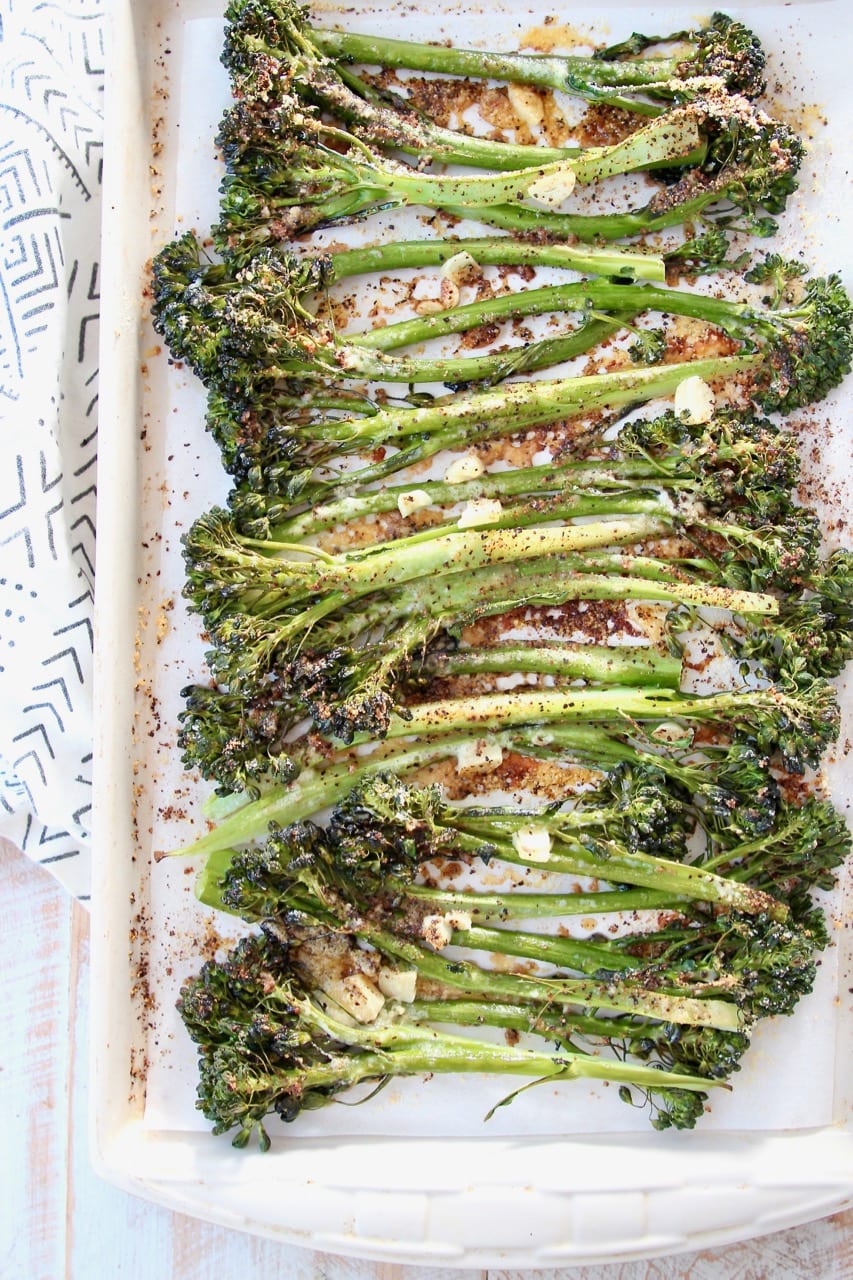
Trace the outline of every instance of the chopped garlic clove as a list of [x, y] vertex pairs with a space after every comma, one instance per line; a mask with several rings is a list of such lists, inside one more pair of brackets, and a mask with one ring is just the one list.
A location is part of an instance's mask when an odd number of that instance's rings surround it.
[[544, 118], [544, 106], [540, 95], [530, 88], [522, 85], [510, 84], [507, 89], [507, 95], [513, 109], [517, 115], [531, 130], [535, 130], [542, 122]]
[[458, 284], [469, 271], [474, 270], [479, 271], [479, 265], [471, 253], [466, 250], [462, 250], [449, 257], [441, 267], [441, 273], [443, 277]]
[[453, 278], [442, 278], [440, 288], [440, 300], [442, 309], [448, 309], [453, 308], [459, 305], [461, 295], [459, 286]]
[[430, 496], [425, 490], [417, 489], [401, 493], [398, 498], [397, 504], [400, 515], [406, 517], [417, 511], [432, 505]]
[[469, 931], [472, 927], [472, 918], [469, 912], [460, 909], [456, 909], [445, 913], [444, 919], [451, 929], [455, 931]]
[[547, 829], [543, 827], [532, 824], [518, 829], [512, 836], [512, 844], [521, 859], [531, 862], [547, 862], [551, 849], [551, 838]]
[[369, 1023], [374, 1021], [384, 1006], [385, 998], [375, 984], [363, 974], [355, 973], [343, 978], [332, 978], [322, 985], [322, 990], [340, 1005], [343, 1009], [360, 1023]]
[[377, 982], [380, 990], [386, 998], [404, 1003], [411, 1003], [416, 999], [417, 977], [417, 969], [398, 970], [384, 965], [380, 968], [377, 978]]
[[414, 309], [417, 315], [424, 315], [437, 314], [445, 309], [443, 303], [437, 299], [427, 298], [417, 300], [414, 304]]
[[527, 197], [550, 208], [558, 208], [570, 197], [574, 190], [576, 183], [575, 171], [566, 165], [555, 172], [545, 174], [530, 184], [527, 189]]
[[449, 484], [457, 484], [479, 478], [484, 472], [485, 466], [476, 454], [469, 453], [451, 463], [447, 468], [444, 474], [444, 481]]
[[421, 924], [421, 934], [425, 941], [436, 950], [442, 950], [450, 942], [453, 930], [443, 915], [429, 915], [424, 918]]
[[500, 765], [503, 759], [503, 753], [500, 746], [485, 739], [463, 741], [456, 752], [456, 769], [458, 773], [471, 772], [486, 772]]
[[500, 520], [503, 513], [503, 507], [499, 499], [480, 498], [467, 502], [458, 520], [457, 524], [460, 529], [468, 528], [484, 524], [494, 523]]
[[684, 417], [689, 424], [701, 424], [709, 422], [713, 417], [715, 406], [715, 396], [710, 386], [699, 375], [692, 375], [678, 384], [674, 397], [674, 411], [680, 417]]

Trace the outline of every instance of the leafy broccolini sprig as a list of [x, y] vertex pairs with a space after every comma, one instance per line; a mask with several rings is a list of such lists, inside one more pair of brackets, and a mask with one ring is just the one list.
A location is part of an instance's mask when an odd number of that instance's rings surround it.
[[[307, 708], [320, 729], [348, 742], [356, 731], [385, 732], [395, 705], [394, 688], [414, 660], [440, 632], [526, 604], [588, 600], [679, 602], [760, 616], [778, 613], [777, 598], [753, 588], [787, 580], [814, 563], [814, 523], [808, 513], [790, 513], [770, 530], [706, 517], [706, 535], [723, 547], [701, 546], [701, 534], [691, 535], [682, 559], [615, 551], [616, 546], [679, 533], [682, 521], [667, 503], [612, 497], [599, 500], [612, 515], [553, 528], [549, 520], [568, 511], [556, 502], [532, 503], [528, 518], [468, 528], [440, 526], [434, 530], [336, 554], [306, 544], [255, 539], [241, 535], [223, 510], [208, 511], [185, 535], [186, 594], [215, 644], [207, 659], [215, 676], [237, 693], [265, 695], [265, 684], [277, 670], [293, 685], [293, 721]], [[567, 508], [570, 515], [596, 510], [589, 502]]]
[[745, 661], [759, 662], [765, 670], [794, 679], [808, 679], [812, 676], [831, 678], [839, 676], [853, 656], [853, 551], [842, 548], [834, 551], [805, 577], [802, 592], [790, 595], [781, 602], [779, 614], [770, 628], [758, 623], [723, 637], [733, 655]]
[[[632, 34], [628, 39], [596, 51], [593, 55], [546, 55], [464, 49], [451, 46], [401, 40], [377, 34], [324, 29], [312, 30], [313, 41], [340, 63], [358, 62], [390, 68], [403, 68], [470, 77], [495, 79], [547, 88], [649, 114], [664, 110], [668, 102], [689, 100], [706, 90], [709, 80], [722, 83], [729, 92], [758, 99], [765, 89], [765, 56], [757, 36], [742, 23], [716, 12], [705, 26], [663, 35]], [[674, 44], [678, 46], [671, 54], [647, 53], [653, 47]]]
[[[280, 937], [296, 939], [303, 928], [348, 934], [383, 951], [407, 953], [425, 980], [438, 974], [422, 941], [442, 955], [446, 946], [528, 959], [612, 983], [602, 1007], [655, 1017], [657, 1012], [644, 994], [652, 989], [676, 998], [669, 1011], [674, 1021], [691, 1021], [694, 1009], [678, 1010], [677, 996], [735, 999], [744, 1015], [789, 1014], [813, 984], [815, 937], [807, 926], [787, 923], [787, 905], [744, 882], [721, 879], [694, 865], [630, 849], [627, 816], [614, 807], [599, 814], [581, 812], [574, 836], [564, 834], [573, 814], [554, 805], [534, 819], [555, 838], [553, 858], [536, 864], [536, 869], [589, 875], [594, 853], [613, 884], [658, 884], [643, 896], [637, 890], [615, 889], [594, 895], [601, 911], [648, 911], [641, 925], [616, 937], [599, 934], [584, 939], [507, 927], [511, 921], [553, 915], [562, 904], [565, 916], [581, 914], [585, 894], [546, 894], [503, 894], [503, 913], [497, 927], [480, 921], [478, 903], [496, 896], [473, 891], [452, 893], [416, 881], [420, 863], [444, 856], [515, 862], [507, 833], [529, 830], [530, 813], [499, 807], [472, 812], [442, 803], [436, 788], [407, 788], [380, 776], [348, 796], [334, 812], [327, 832], [311, 823], [272, 829], [263, 847], [233, 854], [224, 869], [220, 859], [202, 869], [196, 887], [202, 901], [253, 923], [273, 923]], [[659, 780], [642, 780], [636, 800], [659, 804]], [[643, 989], [632, 1011], [625, 1003], [632, 983]], [[662, 803], [681, 819], [671, 797]], [[604, 820], [607, 840], [594, 835]]]
[[448, 507], [485, 497], [503, 500], [533, 493], [544, 499], [550, 494], [611, 496], [665, 492], [676, 501], [691, 497], [718, 514], [732, 507], [746, 510], [768, 523], [789, 510], [800, 467], [796, 434], [748, 413], [717, 408], [709, 423], [693, 424], [669, 411], [650, 420], [634, 421], [622, 427], [615, 439], [585, 435], [580, 458], [558, 449], [553, 462], [505, 471], [487, 472], [470, 481], [422, 480], [365, 488], [345, 473], [336, 485], [329, 481], [317, 485], [318, 497], [309, 507], [312, 489], [300, 491], [291, 502], [275, 480], [265, 484], [277, 445], [275, 440], [257, 439], [248, 428], [246, 438], [218, 436], [218, 443], [229, 451], [233, 469], [242, 479], [228, 498], [241, 532], [262, 538], [275, 534], [290, 539], [316, 535], [349, 521], [405, 510], [413, 492], [431, 507]]
[[[776, 811], [778, 789], [767, 765], [773, 752], [792, 771], [814, 762], [838, 732], [838, 711], [832, 687], [819, 681], [808, 687], [747, 688], [699, 697], [664, 690], [604, 688], [526, 690], [419, 704], [406, 708], [406, 717], [391, 717], [387, 739], [367, 755], [342, 751], [317, 754], [311, 738], [291, 741], [274, 726], [251, 718], [251, 703], [231, 695], [199, 694], [185, 719], [182, 744], [187, 764], [246, 792], [219, 825], [182, 851], [205, 854], [257, 837], [271, 820], [287, 823], [333, 805], [364, 777], [389, 769], [404, 773], [434, 762], [487, 746], [499, 756], [506, 749], [552, 759], [588, 762], [594, 769], [647, 756], [643, 738], [659, 744], [677, 729], [688, 748], [699, 725], [722, 738], [719, 745], [710, 744], [694, 759], [662, 754], [660, 768], [677, 786], [688, 788], [705, 822], [759, 832]], [[356, 745], [370, 735], [355, 735]]]
[[[730, 902], [731, 908], [753, 914], [763, 908], [772, 916], [802, 920], [816, 933], [810, 891], [831, 889], [851, 846], [851, 832], [830, 801], [812, 794], [796, 805], [782, 798], [764, 764], [764, 796], [756, 786], [753, 797], [764, 811], [747, 821], [719, 821], [726, 775], [711, 768], [715, 778], [700, 792], [679, 786], [678, 765], [662, 753], [645, 759], [638, 753], [611, 767], [595, 787], [573, 793], [539, 809], [458, 806], [446, 801], [437, 786], [420, 787], [380, 772], [363, 780], [337, 804], [330, 820], [330, 836], [340, 863], [393, 883], [395, 892], [442, 903], [432, 878], [425, 888], [413, 888], [412, 879], [422, 864], [442, 866], [448, 859], [493, 858], [539, 870], [566, 871], [619, 883], [626, 871], [632, 885], [631, 855], [691, 862], [693, 872], [715, 873], [759, 891], [756, 898]], [[481, 919], [478, 903], [486, 902], [485, 918], [535, 917], [549, 895], [524, 895], [510, 902], [466, 891], [446, 896], [447, 909], [462, 907], [464, 901], [473, 920]], [[678, 871], [670, 886], [649, 884], [646, 907], [668, 907], [688, 918], [692, 891], [686, 878], [677, 888]], [[619, 909], [622, 890], [594, 894], [590, 913]], [[760, 763], [746, 751], [741, 754], [739, 782], [745, 786], [747, 771]], [[698, 828], [705, 844], [700, 854], [687, 842]], [[707, 894], [697, 893], [692, 900], [714, 902], [714, 887], [709, 883]], [[540, 855], [533, 864], [519, 854], [526, 846]], [[714, 784], [720, 792], [713, 804], [708, 803]], [[576, 855], [584, 868], [569, 865]], [[539, 834], [531, 845], [531, 828]], [[628, 864], [620, 872], [620, 857]]]
[[[323, 52], [306, 21], [304, 12], [289, 0], [235, 0], [226, 8], [226, 29], [222, 60], [228, 71], [234, 96], [242, 102], [250, 102], [263, 112], [282, 95], [295, 95], [310, 107], [318, 107], [364, 141], [381, 148], [389, 148], [440, 162], [503, 170], [529, 165], [531, 153], [529, 145], [478, 137], [440, 126], [387, 87], [380, 91]], [[541, 164], [582, 157], [582, 147], [537, 147], [537, 158]], [[691, 159], [702, 160], [702, 148], [697, 148], [699, 154]]]
[[[270, 1113], [291, 1121], [303, 1110], [326, 1105], [343, 1089], [363, 1081], [379, 1083], [393, 1076], [440, 1072], [491, 1072], [557, 1081], [578, 1078], [598, 1078], [653, 1089], [663, 1112], [659, 1127], [671, 1123], [692, 1128], [711, 1080], [697, 1075], [604, 1059], [575, 1049], [553, 1053], [486, 1043], [444, 1032], [412, 1019], [361, 1026], [306, 990], [292, 964], [287, 950], [270, 938], [244, 939], [223, 962], [210, 962], [182, 989], [179, 1010], [190, 1034], [199, 1047], [200, 1079], [197, 1104], [220, 1134], [236, 1128], [235, 1146], [245, 1146], [255, 1132], [263, 1150], [270, 1144], [262, 1122]], [[688, 1102], [690, 1092], [697, 1092], [698, 1099]]]
[[[287, 96], [255, 109], [240, 103], [223, 120], [219, 141], [228, 162], [215, 237], [221, 250], [242, 255], [253, 245], [286, 241], [298, 233], [359, 217], [407, 202], [435, 208], [453, 216], [539, 237], [599, 242], [633, 238], [701, 221], [767, 236], [777, 228], [773, 217], [782, 212], [796, 185], [804, 149], [795, 132], [744, 100], [714, 88], [686, 106], [677, 107], [609, 148], [593, 149], [544, 170], [540, 180], [532, 169], [514, 171], [516, 187], [534, 194], [538, 208], [523, 199], [500, 200], [510, 181], [510, 173], [472, 178], [412, 177], [413, 170], [384, 161], [352, 135], [338, 129], [338, 144], [347, 139], [352, 150], [343, 158], [328, 154], [333, 133]], [[658, 190], [645, 204], [603, 213], [561, 211], [575, 184], [665, 163], [667, 155], [686, 165], [675, 182]], [[704, 147], [701, 163], [688, 165], [699, 143]]]
[[461, 174], [430, 173], [390, 158], [342, 126], [329, 124], [292, 94], [281, 93], [273, 102], [240, 100], [224, 114], [216, 140], [227, 165], [221, 188], [220, 221], [214, 229], [217, 244], [226, 252], [233, 244], [239, 251], [252, 241], [283, 240], [320, 228], [403, 205], [438, 209], [452, 206], [476, 210], [528, 199], [536, 209], [562, 203], [576, 185], [587, 185], [652, 165], [676, 163], [694, 156], [702, 141], [695, 108], [677, 108], [663, 121], [654, 121], [611, 146], [582, 148], [571, 157], [543, 164], [532, 147], [525, 167]]

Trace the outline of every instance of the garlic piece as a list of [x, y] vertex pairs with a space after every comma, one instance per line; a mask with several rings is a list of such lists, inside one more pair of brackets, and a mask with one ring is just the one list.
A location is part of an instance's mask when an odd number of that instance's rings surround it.
[[544, 118], [544, 107], [541, 97], [529, 87], [515, 84], [510, 84], [507, 89], [507, 96], [513, 109], [522, 122], [532, 130], [536, 129], [542, 122]]
[[449, 277], [443, 277], [440, 286], [440, 300], [442, 309], [450, 309], [459, 305], [461, 295], [459, 286], [455, 280]]
[[451, 929], [455, 931], [469, 931], [472, 927], [472, 918], [469, 912], [459, 909], [455, 909], [445, 913], [444, 919]]
[[450, 942], [453, 930], [444, 916], [435, 914], [424, 917], [421, 926], [421, 934], [425, 941], [436, 950], [442, 950]]
[[417, 977], [417, 969], [398, 970], [384, 965], [380, 968], [377, 978], [378, 987], [386, 998], [404, 1003], [412, 1003], [416, 997]]
[[414, 304], [414, 309], [417, 315], [424, 315], [437, 314], [445, 309], [443, 303], [437, 299], [429, 298], [418, 299]]
[[498, 522], [503, 514], [503, 507], [499, 499], [479, 498], [467, 502], [457, 522], [458, 528], [462, 529]]
[[400, 494], [397, 501], [398, 510], [401, 516], [406, 517], [415, 512], [431, 505], [430, 495], [424, 489], [415, 489]]
[[483, 463], [476, 454], [470, 453], [450, 463], [444, 474], [444, 481], [449, 484], [457, 484], [479, 478], [484, 472], [485, 468]]
[[547, 862], [551, 849], [551, 838], [547, 828], [531, 824], [517, 830], [512, 837], [512, 843], [520, 858], [529, 862]]
[[576, 183], [576, 173], [566, 164], [556, 172], [547, 173], [529, 185], [527, 191], [527, 197], [550, 208], [558, 208], [573, 193]]
[[710, 385], [697, 375], [692, 375], [679, 383], [674, 393], [674, 409], [677, 416], [685, 418], [688, 424], [701, 424], [709, 422], [713, 417], [715, 406], [715, 397]]
[[479, 271], [479, 265], [471, 253], [464, 249], [454, 254], [441, 265], [441, 273], [444, 278], [458, 284], [468, 271], [473, 269]]
[[324, 983], [321, 989], [334, 1000], [349, 1014], [360, 1023], [369, 1023], [374, 1021], [384, 1006], [385, 998], [375, 984], [363, 974], [355, 973], [342, 978], [333, 978]]

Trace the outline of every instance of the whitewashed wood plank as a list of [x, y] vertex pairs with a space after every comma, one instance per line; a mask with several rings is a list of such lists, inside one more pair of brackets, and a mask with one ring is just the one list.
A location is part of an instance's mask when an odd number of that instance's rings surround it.
[[0, 901], [3, 905], [0, 944], [0, 1126], [3, 1153], [0, 1157], [0, 1274], [10, 1280], [52, 1280], [64, 1274], [66, 1204], [67, 1108], [68, 1017], [67, 961], [70, 942], [70, 901], [45, 870], [37, 868], [6, 841], [0, 841]]
[[124, 1192], [95, 1177], [89, 1162], [87, 1135], [88, 1111], [88, 993], [89, 973], [88, 916], [76, 906], [73, 936], [75, 956], [72, 966], [75, 1023], [72, 1062], [70, 1167], [73, 1209], [70, 1232], [69, 1259], [65, 1280], [91, 1280], [93, 1275], [126, 1276], [131, 1280], [149, 1280], [154, 1276], [177, 1280], [228, 1280], [234, 1276], [257, 1277], [272, 1280], [377, 1280], [374, 1263], [327, 1258], [312, 1252], [209, 1224], [171, 1211]]
[[227, 1230], [174, 1213], [123, 1192], [95, 1177], [88, 1157], [88, 917], [43, 870], [0, 841], [0, 898], [4, 906], [0, 945], [0, 1115], [5, 1151], [0, 1163], [0, 1277], [4, 1280], [89, 1280], [95, 1275], [141, 1280], [221, 1280], [236, 1276], [277, 1280], [853, 1280], [853, 1213], [843, 1214], [798, 1229], [724, 1248], [641, 1262], [541, 1271], [477, 1271], [413, 1267], [334, 1257]]

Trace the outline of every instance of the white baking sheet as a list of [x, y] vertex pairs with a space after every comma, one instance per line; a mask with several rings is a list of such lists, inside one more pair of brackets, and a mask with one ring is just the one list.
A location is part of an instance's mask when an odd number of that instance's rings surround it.
[[[177, 847], [203, 828], [200, 805], [207, 789], [184, 777], [174, 744], [180, 688], [201, 674], [202, 644], [181, 600], [180, 534], [198, 513], [224, 496], [229, 486], [202, 426], [203, 397], [188, 373], [170, 368], [145, 324], [138, 345], [141, 441], [134, 460], [140, 496], [135, 538], [127, 545], [129, 517], [112, 496], [98, 524], [102, 542], [112, 523], [126, 531], [122, 547], [106, 554], [114, 567], [137, 581], [118, 585], [110, 605], [99, 568], [101, 635], [133, 634], [133, 743], [130, 739], [127, 693], [102, 648], [99, 857], [104, 877], [94, 920], [104, 925], [96, 950], [96, 1048], [109, 1084], [97, 1130], [102, 1152], [122, 1110], [124, 1039], [134, 1041], [129, 1106], [142, 1135], [179, 1137], [208, 1127], [194, 1108], [195, 1057], [173, 1008], [182, 978], [239, 929], [235, 921], [203, 911], [193, 899], [191, 866], [170, 860], [152, 867], [153, 851]], [[514, 1138], [532, 1153], [537, 1136], [602, 1135], [677, 1155], [686, 1174], [716, 1133], [740, 1141], [796, 1130], [820, 1133], [846, 1121], [847, 1059], [839, 1047], [850, 977], [835, 946], [824, 955], [815, 991], [792, 1018], [760, 1028], [731, 1094], [716, 1093], [702, 1133], [655, 1136], [644, 1114], [621, 1105], [609, 1089], [579, 1084], [529, 1091], [483, 1126], [482, 1115], [509, 1090], [501, 1079], [413, 1080], [391, 1085], [365, 1107], [334, 1106], [302, 1118], [285, 1132], [289, 1151], [314, 1137]], [[853, 286], [853, 227], [846, 170], [853, 118], [845, 61], [838, 41], [843, 5], [818, 3], [740, 6], [737, 10], [762, 35], [780, 78], [771, 80], [774, 110], [790, 110], [809, 141], [801, 195], [793, 201], [773, 249], [803, 247], [815, 271], [835, 269]], [[205, 231], [215, 216], [217, 175], [210, 141], [224, 93], [224, 75], [216, 64], [221, 26], [202, 0], [152, 11], [135, 53], [155, 89], [148, 255], [187, 226]], [[548, 8], [490, 0], [459, 15], [440, 3], [427, 10], [395, 4], [360, 7], [357, 13], [326, 6], [315, 8], [318, 20], [439, 40], [444, 29], [460, 44], [518, 44], [519, 33], [543, 22]], [[851, 479], [850, 383], [802, 421], [811, 501], [821, 500], [820, 482], [831, 475], [824, 508], [835, 545], [843, 542], [853, 502]], [[143, 1033], [108, 1034], [109, 1012], [125, 987], [122, 918], [131, 933], [130, 955]], [[633, 6], [613, 4], [595, 8], [595, 30], [618, 38], [640, 22]], [[643, 29], [669, 30], [695, 18], [693, 5], [642, 10]], [[116, 194], [115, 220], [142, 225], [138, 207], [127, 209], [145, 187], [137, 179]], [[128, 877], [108, 862], [129, 852], [121, 782], [131, 811], [134, 869]], [[826, 769], [839, 804], [850, 792], [844, 753]], [[105, 394], [125, 428], [133, 407], [114, 387]], [[137, 328], [132, 288], [117, 309], [122, 325]], [[847, 923], [844, 900], [836, 894], [830, 906], [841, 939]], [[235, 1209], [226, 1191], [224, 1205], [195, 1210], [216, 1217]], [[226, 1137], [215, 1147], [232, 1170]], [[850, 737], [849, 697], [846, 713], [842, 744]], [[274, 1229], [262, 1219], [253, 1229]], [[577, 8], [572, 23], [584, 26]], [[107, 470], [101, 486], [116, 478]]]

